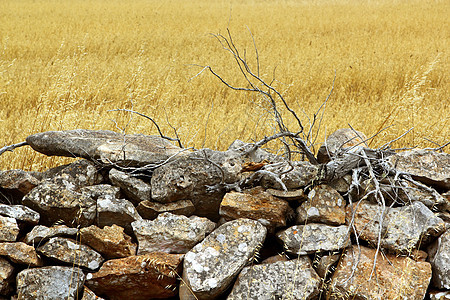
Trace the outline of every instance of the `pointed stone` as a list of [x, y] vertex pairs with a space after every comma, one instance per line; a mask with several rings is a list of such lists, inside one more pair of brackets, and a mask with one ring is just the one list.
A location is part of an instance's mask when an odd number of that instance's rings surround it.
[[133, 204], [138, 205], [142, 201], [148, 200], [147, 201], [151, 200], [151, 185], [138, 178], [130, 176], [130, 175], [124, 172], [119, 171], [115, 169], [111, 169], [109, 173], [109, 178], [112, 184], [120, 188], [127, 197]]
[[269, 232], [273, 232], [276, 228], [286, 226], [286, 221], [290, 207], [287, 201], [279, 199], [266, 192], [260, 187], [259, 187], [243, 192], [245, 193], [230, 192], [225, 195], [220, 205], [219, 214], [227, 221], [242, 218], [246, 218], [256, 220], [266, 226]]
[[13, 262], [19, 264], [26, 265], [29, 267], [36, 267], [43, 266], [43, 262], [39, 255], [36, 253], [35, 248], [26, 244], [22, 242], [15, 242], [13, 243], [0, 243], [0, 255], [4, 256], [8, 258]]
[[178, 215], [191, 216], [195, 211], [195, 207], [192, 202], [193, 201], [187, 200], [180, 200], [175, 202], [167, 203], [161, 203], [153, 201], [144, 201], [140, 202], [136, 209], [142, 218], [151, 220], [155, 219], [158, 215], [162, 213], [167, 212]]
[[320, 224], [313, 224], [300, 225], [296, 225], [277, 233], [277, 238], [280, 240], [287, 252], [302, 255], [311, 254], [316, 252], [331, 251], [339, 250], [350, 246], [350, 242], [348, 228], [347, 226], [343, 225], [336, 227]]
[[24, 222], [31, 225], [35, 225], [39, 222], [40, 216], [37, 212], [25, 206], [21, 205], [10, 205], [0, 204], [0, 215], [16, 219], [18, 221]]
[[56, 237], [50, 239], [47, 243], [37, 249], [38, 252], [47, 257], [65, 263], [82, 267], [90, 270], [94, 270], [98, 269], [104, 260], [101, 255], [89, 247], [81, 244], [74, 240], [66, 238]]
[[225, 291], [243, 268], [251, 261], [253, 260], [265, 238], [267, 230], [263, 225], [256, 221], [248, 219], [238, 219], [226, 223], [215, 230], [184, 256], [183, 278], [184, 282], [189, 288], [185, 285], [180, 287], [180, 297], [182, 299], [181, 295], [188, 295], [192, 291], [198, 299], [213, 299], [217, 297]]
[[138, 241], [139, 246], [138, 251], [138, 255], [154, 252], [179, 253], [186, 253], [193, 247], [204, 239], [209, 233], [215, 229], [215, 223], [205, 218], [194, 216], [190, 217], [180, 216], [169, 213], [162, 213], [154, 221], [146, 220], [136, 221], [132, 223], [133, 230]]
[[18, 300], [25, 300], [29, 299], [38, 300], [59, 300], [63, 299], [68, 300], [76, 300], [82, 293], [82, 289], [85, 278], [85, 276], [79, 268], [75, 267], [50, 266], [48, 267], [27, 269], [20, 272], [17, 276], [17, 286]]
[[106, 226], [102, 229], [94, 225], [80, 229], [80, 235], [82, 243], [89, 246], [98, 252], [107, 259], [126, 257], [136, 255], [137, 246], [132, 241], [131, 237], [124, 233], [124, 229], [122, 227], [115, 225], [110, 226]]
[[12, 242], [16, 241], [20, 231], [17, 223], [16, 219], [13, 218], [0, 216], [0, 242]]
[[287, 261], [282, 261], [269, 264], [258, 265], [246, 267], [242, 270], [227, 300], [243, 300], [252, 299], [256, 300], [265, 299], [278, 299], [278, 297], [289, 299], [314, 299], [319, 293], [319, 288], [321, 280], [312, 267], [308, 257], [303, 256], [298, 259]]
[[177, 276], [181, 271], [181, 263], [183, 255], [178, 254], [156, 253], [151, 253], [142, 255], [110, 260], [104, 263], [100, 270], [95, 273], [89, 273], [86, 278], [86, 285], [98, 295], [106, 297], [111, 300], [120, 300], [124, 299], [143, 300], [158, 298], [168, 298], [176, 295], [177, 280]]
[[340, 225], [345, 224], [345, 207], [346, 203], [342, 196], [334, 189], [326, 185], [320, 185], [313, 188], [308, 195], [308, 200], [302, 203], [297, 209], [297, 217], [296, 224], [315, 223], [321, 223], [331, 225]]
[[431, 277], [431, 266], [428, 262], [420, 261], [417, 262], [408, 257], [385, 254], [378, 253], [376, 264], [376, 269], [372, 275], [372, 272], [376, 250], [367, 248], [362, 246], [359, 247], [355, 245], [347, 250], [340, 261], [333, 276], [329, 287], [327, 291], [327, 299], [333, 300], [344, 299], [424, 299]]
[[49, 239], [53, 237], [76, 237], [78, 230], [75, 228], [71, 228], [64, 225], [60, 225], [49, 227], [41, 225], [36, 225], [25, 237], [24, 242], [31, 245], [37, 245], [41, 244]]
[[104, 300], [103, 298], [99, 297], [92, 291], [86, 286], [84, 286], [83, 291], [83, 298], [82, 296], [81, 300]]
[[78, 130], [56, 131], [51, 131], [35, 134], [27, 137], [26, 141], [34, 150], [50, 156], [82, 157], [91, 160], [98, 160], [105, 164], [116, 164], [122, 166], [143, 166], [151, 164], [159, 163], [178, 153], [182, 150], [161, 137], [155, 136], [137, 135], [125, 135], [111, 131], [101, 130], [94, 130], [76, 129]]

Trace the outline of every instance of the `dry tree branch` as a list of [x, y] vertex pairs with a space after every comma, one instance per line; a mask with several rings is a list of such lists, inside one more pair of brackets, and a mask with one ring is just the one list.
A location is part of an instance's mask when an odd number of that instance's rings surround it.
[[17, 148], [28, 145], [29, 144], [25, 141], [23, 142], [14, 144], [5, 146], [1, 148], [0, 149], [0, 155], [7, 151], [11, 151], [12, 152]]

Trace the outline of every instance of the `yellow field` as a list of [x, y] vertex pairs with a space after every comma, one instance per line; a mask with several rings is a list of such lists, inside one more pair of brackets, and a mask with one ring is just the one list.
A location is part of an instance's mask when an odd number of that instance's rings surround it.
[[[449, 140], [449, 94], [450, 1], [334, 0], [294, 1], [288, 0], [210, 1], [98, 0], [94, 1], [2, 0], [0, 4], [0, 147], [23, 141], [27, 135], [42, 131], [80, 128], [124, 130], [128, 133], [156, 134], [156, 129], [148, 120], [128, 113], [107, 112], [116, 108], [133, 109], [155, 118], [167, 135], [174, 135], [169, 123], [177, 129], [186, 146], [226, 149], [235, 138], [250, 141], [273, 133], [273, 121], [258, 104], [258, 95], [231, 91], [206, 71], [195, 77], [201, 69], [198, 65], [209, 65], [231, 83], [245, 85], [231, 57], [209, 33], [225, 33], [228, 26], [241, 53], [245, 53], [252, 67], [256, 68], [252, 39], [248, 29], [253, 33], [261, 62], [261, 76], [270, 83], [276, 66], [276, 87], [299, 113], [312, 116], [330, 92], [336, 70], [336, 83], [319, 132], [318, 142], [323, 141], [325, 134], [349, 125], [369, 136], [388, 125], [394, 125], [375, 138], [371, 146], [379, 146], [414, 126], [414, 131], [393, 146], [398, 147], [417, 145], [424, 147], [435, 146], [423, 138], [442, 144]], [[61, 159], [51, 159], [38, 155], [25, 147], [0, 156], [0, 169], [20, 168], [39, 170], [61, 163]]]

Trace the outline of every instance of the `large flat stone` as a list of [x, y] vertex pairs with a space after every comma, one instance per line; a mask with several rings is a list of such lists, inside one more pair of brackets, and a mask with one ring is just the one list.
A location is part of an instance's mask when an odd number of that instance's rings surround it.
[[64, 237], [75, 237], [78, 231], [77, 228], [68, 227], [64, 225], [60, 225], [49, 227], [41, 225], [36, 225], [25, 237], [24, 242], [33, 245], [37, 245], [41, 244], [51, 238], [57, 236]]
[[0, 204], [0, 215], [13, 218], [17, 220], [18, 221], [24, 222], [31, 225], [35, 225], [39, 222], [40, 216], [37, 212], [25, 206], [21, 205], [10, 205]]

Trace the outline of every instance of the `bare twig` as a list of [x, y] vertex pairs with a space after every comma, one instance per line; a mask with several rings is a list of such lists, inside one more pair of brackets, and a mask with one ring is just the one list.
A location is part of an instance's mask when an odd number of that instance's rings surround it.
[[7, 151], [11, 151], [12, 152], [17, 148], [28, 145], [29, 144], [25, 141], [23, 142], [6, 146], [0, 148], [0, 155]]

